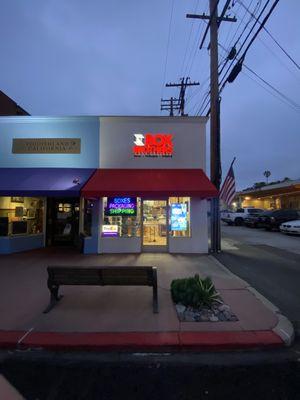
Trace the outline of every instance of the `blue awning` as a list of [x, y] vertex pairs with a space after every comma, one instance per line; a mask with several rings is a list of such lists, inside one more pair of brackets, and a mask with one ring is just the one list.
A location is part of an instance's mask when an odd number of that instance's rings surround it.
[[0, 196], [36, 196], [59, 197], [65, 196], [68, 197], [75, 197], [80, 196], [80, 191], [82, 187], [94, 173], [95, 169], [69, 168], [0, 168]]

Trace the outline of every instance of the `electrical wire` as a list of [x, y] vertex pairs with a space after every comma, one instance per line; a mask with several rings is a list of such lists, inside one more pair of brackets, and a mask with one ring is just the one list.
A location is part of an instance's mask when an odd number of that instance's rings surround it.
[[[276, 44], [290, 60], [300, 71], [300, 67], [299, 65], [294, 59], [283, 47], [275, 38], [267, 28], [263, 26], [264, 31], [269, 35]], [[252, 17], [253, 18], [257, 20], [260, 25], [261, 23], [251, 12], [243, 3], [242, 1], [238, 0], [237, 0], [238, 2]]]
[[[262, 37], [258, 37], [258, 39], [262, 44], [278, 61], [291, 75], [298, 80], [300, 80], [300, 76], [297, 76], [294, 71], [291, 70], [286, 64], [270, 47], [263, 39]], [[248, 7], [246, 11], [246, 13], [248, 12], [251, 16], [251, 18], [255, 18], [256, 20], [256, 15], [255, 17], [254, 12], [252, 13]], [[243, 3], [239, 2], [239, 5], [242, 6], [242, 4]], [[264, 27], [264, 30], [268, 29]]]
[[276, 98], [280, 101], [286, 105], [290, 108], [298, 113], [300, 113], [300, 110], [291, 105], [290, 103], [284, 100], [280, 97], [276, 95], [270, 90], [268, 89], [263, 85], [259, 82], [244, 71], [241, 72], [250, 79], [261, 87], [275, 98]]
[[[194, 23], [195, 21], [196, 20], [192, 19], [192, 22], [189, 35], [188, 38], [188, 42], [186, 47], [182, 64], [181, 69], [181, 76], [183, 76], [183, 72], [186, 59], [188, 51], [190, 44], [192, 33], [194, 27]], [[194, 14], [196, 14], [198, 9], [199, 4], [199, 0], [197, 0], [197, 2], [194, 10]]]
[[[265, 17], [263, 21], [260, 25], [260, 26], [254, 35], [251, 39], [243, 53], [241, 57], [240, 56], [240, 61], [245, 59], [245, 57], [251, 46], [254, 41], [262, 29], [277, 5], [279, 1], [280, 0], [275, 0], [271, 7], [271, 8], [268, 13]], [[257, 22], [258, 18], [255, 22], [254, 27]]]
[[166, 50], [166, 55], [164, 69], [163, 75], [163, 79], [161, 93], [161, 99], [163, 96], [163, 92], [166, 78], [167, 64], [169, 51], [171, 32], [171, 28], [173, 19], [174, 7], [175, 0], [172, 0], [171, 12], [170, 17], [169, 23], [168, 34]]
[[185, 72], [189, 76], [192, 70], [198, 49], [198, 43], [199, 39], [197, 38], [201, 37], [205, 28], [205, 20], [201, 20], [200, 25], [199, 23], [198, 29], [196, 33], [192, 49], [194, 49], [193, 54], [191, 51], [191, 55], [192, 55], [190, 66], [188, 61]]
[[243, 64], [243, 66], [258, 78], [263, 82], [269, 87], [291, 104], [291, 105], [300, 110], [300, 105], [298, 104], [287, 96], [277, 89], [263, 78], [260, 76], [254, 71], [249, 67], [247, 65]]
[[[256, 21], [255, 21], [250, 30], [236, 54], [237, 57], [242, 50], [242, 49], [250, 36], [255, 27], [257, 23]], [[234, 62], [234, 60], [232, 60], [232, 61], [224, 74], [220, 84], [224, 84], [224, 80], [227, 74]], [[260, 13], [258, 18], [263, 14], [268, 5], [270, 1], [271, 0], [267, 0], [263, 8]], [[227, 63], [225, 63], [220, 72], [219, 75], [221, 75]], [[235, 47], [240, 39], [241, 38], [241, 34], [240, 36], [233, 47]], [[245, 31], [245, 28], [242, 33], [242, 35]]]

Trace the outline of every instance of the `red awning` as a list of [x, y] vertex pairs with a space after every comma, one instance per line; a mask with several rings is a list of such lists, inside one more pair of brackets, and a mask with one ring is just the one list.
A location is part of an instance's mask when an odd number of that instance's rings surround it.
[[205, 174], [202, 169], [98, 169], [83, 187], [81, 193], [85, 198], [116, 196], [131, 196], [152, 198], [162, 196], [186, 196], [206, 198], [215, 197], [218, 195], [218, 191]]

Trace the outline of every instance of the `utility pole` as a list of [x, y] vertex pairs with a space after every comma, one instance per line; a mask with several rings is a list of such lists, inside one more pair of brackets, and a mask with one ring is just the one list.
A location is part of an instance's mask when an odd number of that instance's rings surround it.
[[174, 110], [179, 110], [180, 108], [180, 104], [179, 99], [177, 99], [172, 97], [169, 99], [161, 99], [161, 108], [159, 109], [163, 110], [170, 111], [170, 116], [174, 116]]
[[180, 88], [179, 99], [179, 111], [181, 115], [182, 116], [186, 116], [185, 111], [184, 113], [185, 105], [185, 96], [186, 88], [190, 86], [196, 86], [200, 84], [199, 82], [190, 82], [189, 83], [190, 79], [189, 77], [183, 78], [185, 77], [181, 78], [180, 79], [180, 83], [168, 83], [164, 86], [169, 87], [178, 87]]
[[[218, 15], [218, 4], [219, 0], [209, 0], [210, 16], [204, 15], [187, 14], [186, 17], [191, 18], [204, 19], [209, 20], [203, 37], [200, 46], [200, 50], [204, 43], [208, 30], [210, 30], [210, 109], [210, 161], [211, 181], [219, 191], [221, 180], [221, 168], [220, 145], [220, 104], [218, 74], [218, 28], [222, 21], [236, 22], [236, 18], [227, 17], [225, 14], [230, 4], [230, 0], [227, 0], [219, 18]], [[221, 251], [220, 215], [219, 202], [218, 197], [211, 200], [211, 253], [217, 253]]]

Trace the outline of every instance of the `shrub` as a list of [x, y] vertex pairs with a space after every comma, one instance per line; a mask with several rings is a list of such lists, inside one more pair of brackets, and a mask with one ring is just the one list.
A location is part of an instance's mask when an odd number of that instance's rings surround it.
[[219, 294], [216, 290], [214, 286], [210, 277], [208, 277], [201, 279], [197, 273], [194, 277], [173, 280], [171, 283], [171, 292], [172, 298], [175, 303], [180, 303], [186, 306], [190, 306], [196, 308], [206, 306], [210, 307], [214, 302], [221, 302]]

